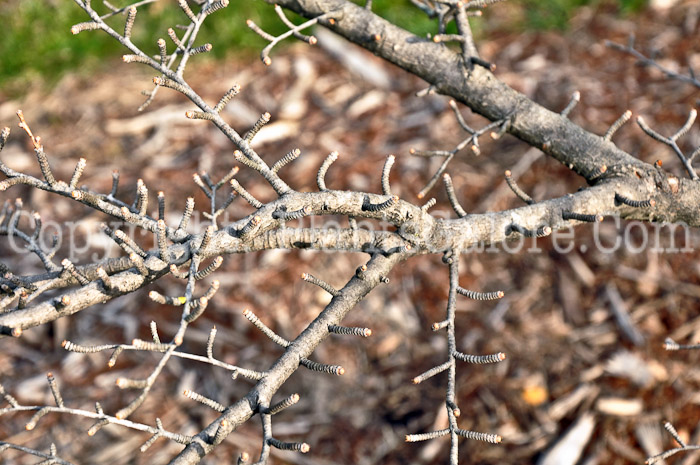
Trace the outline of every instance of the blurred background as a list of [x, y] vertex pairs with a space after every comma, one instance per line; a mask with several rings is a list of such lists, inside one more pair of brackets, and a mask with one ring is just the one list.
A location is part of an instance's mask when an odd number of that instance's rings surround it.
[[[460, 286], [479, 291], [505, 290], [506, 297], [498, 302], [457, 301], [458, 350], [477, 354], [504, 351], [509, 358], [498, 366], [457, 366], [461, 428], [502, 434], [501, 446], [465, 441], [460, 444], [460, 464], [634, 464], [675, 445], [660, 423], [669, 420], [690, 443], [700, 442], [698, 353], [663, 351], [666, 336], [685, 344], [700, 340], [700, 268], [697, 231], [606, 220], [597, 228], [580, 226], [556, 248], [552, 237], [529, 242], [517, 253], [499, 248], [462, 255]], [[295, 190], [315, 190], [315, 171], [331, 150], [342, 154], [325, 179], [330, 188], [380, 192], [380, 170], [387, 154], [396, 154], [391, 187], [403, 199], [421, 205], [416, 195], [441, 162], [411, 157], [408, 149], [451, 149], [465, 138], [443, 96], [415, 97], [426, 83], [319, 29], [317, 47], [288, 41], [273, 51], [271, 67], [261, 65], [258, 55], [265, 43], [244, 25], [249, 17], [271, 34], [284, 31], [272, 8], [258, 1], [235, 2], [211, 17], [199, 40], [215, 45], [211, 55], [192, 59], [185, 77], [208, 102], [216, 102], [234, 82], [244, 89], [227, 108], [225, 118], [242, 133], [266, 110], [273, 120], [256, 139], [255, 148], [270, 163], [299, 146], [303, 156], [281, 172]], [[79, 156], [89, 160], [82, 182], [97, 191], [110, 191], [112, 169], [121, 171], [120, 195], [129, 202], [141, 177], [151, 192], [165, 191], [169, 221], [176, 224], [188, 195], [201, 207], [208, 202], [192, 181], [192, 174], [206, 170], [216, 180], [234, 165], [231, 144], [210, 125], [183, 118], [192, 105], [175, 92], [163, 88], [146, 112], [137, 112], [154, 73], [142, 66], [122, 64], [120, 46], [97, 31], [71, 36], [70, 26], [86, 19], [72, 1], [7, 1], [0, 4], [0, 19], [5, 26], [0, 43], [0, 125], [14, 128], [1, 157], [13, 169], [39, 173], [29, 141], [16, 127], [15, 111], [21, 108], [35, 133], [41, 136], [57, 177], [68, 179]], [[330, 377], [298, 370], [277, 396], [301, 393], [300, 403], [274, 418], [274, 436], [311, 444], [309, 455], [275, 451], [272, 464], [445, 464], [450, 446], [445, 438], [417, 444], [404, 444], [404, 435], [446, 427], [445, 378], [439, 375], [415, 387], [410, 379], [445, 360], [445, 335], [430, 331], [431, 323], [444, 319], [448, 277], [439, 255], [412, 259], [390, 274], [391, 283], [373, 291], [347, 318], [346, 325], [371, 327], [374, 335], [365, 340], [334, 336], [316, 349], [315, 360], [345, 366], [345, 377]], [[599, 135], [628, 108], [664, 135], [674, 133], [700, 98], [700, 89], [668, 78], [605, 46], [605, 39], [623, 43], [634, 33], [639, 49], [680, 72], [700, 67], [700, 6], [695, 2], [530, 1], [489, 5], [483, 18], [473, 21], [481, 56], [497, 65], [496, 76], [555, 112], [565, 108], [573, 91], [581, 91], [581, 101], [569, 117]], [[115, 378], [147, 376], [159, 359], [153, 354], [124, 353], [112, 370], [105, 365], [110, 354], [68, 354], [59, 347], [64, 338], [80, 344], [127, 343], [136, 337], [149, 339], [149, 321], [157, 321], [162, 340], [172, 336], [180, 311], [150, 302], [148, 289], [179, 296], [183, 283], [170, 276], [139, 292], [26, 332], [19, 340], [0, 339], [0, 383], [24, 404], [52, 403], [44, 373], [55, 372], [67, 405], [90, 409], [96, 400], [113, 413], [137, 395], [114, 387]], [[210, 328], [217, 325], [216, 358], [251, 369], [266, 369], [282, 352], [240, 315], [247, 307], [285, 338], [294, 338], [328, 302], [328, 296], [298, 278], [305, 271], [341, 288], [367, 255], [268, 251], [227, 258], [216, 276], [222, 287], [204, 314], [190, 329], [182, 350], [203, 355]], [[585, 180], [508, 135], [498, 140], [483, 137], [481, 156], [464, 149], [448, 167], [463, 207], [472, 214], [521, 206], [505, 184], [502, 172], [511, 169], [522, 188], [538, 201], [561, 196], [585, 186]], [[44, 450], [54, 441], [61, 456], [76, 463], [116, 464], [165, 463], [182, 447], [160, 439], [143, 455], [137, 451], [147, 436], [110, 425], [89, 439], [89, 420], [48, 415], [33, 432], [23, 430], [30, 415], [11, 414], [0, 420], [0, 440]], [[195, 435], [217, 415], [181, 395], [188, 388], [228, 405], [246, 393], [251, 384], [212, 367], [181, 360], [172, 360], [133, 419], [151, 424], [160, 416], [166, 429]], [[97, 231], [108, 218], [65, 200], [17, 185], [0, 196], [2, 201], [19, 197], [47, 223], [77, 222], [74, 228], [62, 227], [65, 242], [56, 261], [81, 248], [76, 264], [119, 253]], [[155, 40], [184, 18], [174, 2], [159, 2], [138, 11], [134, 41], [156, 53]], [[613, 139], [623, 149], [649, 163], [661, 159], [666, 170], [684, 175], [675, 155], [629, 122]], [[231, 435], [203, 464], [231, 463], [242, 450], [257, 456], [261, 432], [256, 418]], [[422, 36], [435, 26], [407, 1], [374, 1], [375, 12]], [[15, 274], [39, 272], [39, 260], [15, 253], [3, 238], [0, 256]], [[274, 199], [274, 192], [245, 167], [236, 178], [261, 201]], [[434, 215], [451, 216], [442, 185], [427, 194], [437, 199]], [[252, 212], [252, 207], [237, 199], [226, 212], [233, 221]], [[680, 144], [688, 153], [700, 144], [697, 123]], [[2, 463], [36, 463], [36, 458], [4, 451]], [[696, 464], [700, 456], [684, 452], [665, 463]], [[488, 122], [461, 106], [466, 121], [477, 129]], [[192, 231], [206, 227], [203, 217], [194, 217]], [[612, 250], [618, 238], [634, 246]], [[152, 237], [136, 238], [150, 248]]]
[[[27, 80], [41, 80], [38, 84], [44, 89], [47, 83], [54, 83], [67, 73], [81, 73], [86, 76], [105, 67], [105, 61], [113, 61], [120, 53], [120, 45], [105, 34], [92, 34], [89, 40], [76, 40], [69, 31], [72, 25], [86, 20], [83, 12], [71, 0], [4, 0], [0, 5], [0, 21], [6, 25], [0, 46], [0, 54], [3, 58], [3, 65], [0, 69], [0, 91], [5, 98], [27, 90]], [[216, 45], [208, 57], [218, 60], [248, 58], [257, 54], [266, 43], [245, 27], [245, 20], [250, 18], [270, 33], [282, 33], [285, 29], [272, 8], [261, 0], [252, 0], [237, 4], [223, 15], [214, 15], [203, 25], [204, 37], [211, 41], [216, 37]], [[488, 30], [497, 24], [519, 31], [526, 30], [567, 29], [570, 19], [581, 6], [602, 8], [628, 17], [642, 11], [647, 4], [647, 0], [557, 0], [551, 1], [526, 0], [512, 2], [504, 16], [486, 18], [473, 24], [480, 33], [485, 25]], [[434, 22], [407, 0], [378, 0], [373, 3], [373, 10], [385, 18], [419, 35], [434, 32]], [[156, 42], [152, 38], [164, 34], [165, 29], [182, 20], [182, 13], [169, 2], [157, 2], [149, 7], [151, 14], [139, 16], [139, 27], [134, 32], [135, 42]]]

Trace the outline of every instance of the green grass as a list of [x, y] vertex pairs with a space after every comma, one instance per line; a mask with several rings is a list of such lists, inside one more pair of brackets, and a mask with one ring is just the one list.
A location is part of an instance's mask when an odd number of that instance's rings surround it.
[[578, 8], [584, 6], [601, 7], [605, 6], [617, 8], [622, 15], [628, 15], [641, 11], [648, 4], [647, 0], [530, 0], [521, 0], [519, 3], [521, 4], [524, 12], [522, 23], [519, 29], [538, 30], [554, 29], [563, 30], [567, 29], [570, 20]]
[[111, 44], [103, 37], [96, 40], [78, 42], [73, 39], [67, 25], [81, 21], [83, 16], [74, 8], [56, 7], [46, 2], [30, 0], [15, 2], [8, 2], [0, 8], [0, 22], [6, 29], [0, 42], [0, 83], [5, 86], [20, 78], [30, 80], [40, 76], [48, 78], [59, 75], [68, 68], [85, 65], [84, 57], [114, 53], [118, 50], [117, 44]]
[[[0, 23], [5, 27], [0, 42], [0, 94], [16, 95], [28, 87], [27, 83], [38, 79], [44, 85], [51, 85], [67, 72], [92, 73], [102, 65], [121, 55], [125, 49], [101, 31], [87, 31], [75, 36], [70, 33], [71, 25], [88, 20], [86, 15], [72, 0], [0, 0]], [[233, 55], [256, 55], [266, 43], [244, 25], [249, 17], [270, 33], [279, 33], [285, 30], [271, 7], [261, 0], [231, 0], [229, 7], [212, 15], [205, 23], [199, 37], [199, 43], [211, 42], [214, 46], [211, 56], [221, 58]], [[522, 24], [513, 26], [519, 29], [564, 29], [577, 8], [584, 5], [616, 4], [623, 13], [635, 12], [645, 5], [645, 0], [510, 0], [510, 4], [491, 7], [487, 12], [502, 8], [520, 8]], [[145, 51], [156, 53], [155, 38], [166, 37], [167, 28], [186, 21], [186, 17], [175, 5], [175, 0], [162, 1], [140, 8], [136, 21], [133, 40]], [[374, 0], [373, 10], [383, 17], [421, 36], [435, 31], [435, 23], [407, 0]], [[109, 20], [114, 29], [120, 31], [123, 27], [124, 17], [120, 15]], [[477, 20], [472, 22], [478, 36], [483, 23]], [[115, 5], [124, 5], [128, 2], [112, 0]], [[93, 4], [100, 5], [99, 0], [94, 0]], [[359, 0], [355, 3], [364, 4], [364, 0]]]
[[[0, 92], [14, 95], [27, 87], [27, 82], [38, 79], [49, 85], [54, 83], [67, 72], [91, 73], [107, 61], [111, 62], [126, 51], [120, 44], [101, 31], [86, 31], [74, 36], [70, 30], [71, 26], [89, 19], [82, 9], [70, 0], [6, 0], [0, 4], [0, 23], [6, 28], [0, 41]], [[278, 33], [284, 30], [271, 7], [259, 0], [233, 0], [228, 8], [212, 15], [205, 23], [199, 36], [199, 43], [211, 42], [215, 45], [211, 55], [219, 59], [233, 53], [256, 54], [266, 43], [244, 25], [247, 18], [251, 18], [269, 32]], [[170, 1], [163, 1], [139, 9], [134, 28], [132, 40], [146, 52], [157, 53], [156, 41], [158, 37], [167, 38], [167, 28], [188, 22], [186, 16]], [[117, 31], [123, 30], [124, 16], [118, 15], [107, 21]], [[117, 6], [127, 3], [114, 1]], [[96, 0], [92, 3], [98, 6], [101, 2]]]

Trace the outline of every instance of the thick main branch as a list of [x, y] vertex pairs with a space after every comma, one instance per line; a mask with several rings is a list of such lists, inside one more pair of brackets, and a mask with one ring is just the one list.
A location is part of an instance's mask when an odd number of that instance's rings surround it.
[[700, 184], [686, 179], [680, 179], [641, 161], [616, 147], [613, 143], [583, 129], [566, 118], [539, 105], [499, 80], [493, 73], [481, 67], [476, 67], [469, 73], [463, 65], [461, 55], [445, 46], [417, 36], [346, 0], [264, 0], [270, 3], [276, 3], [301, 15], [310, 18], [331, 12], [335, 20], [333, 24], [323, 21], [319, 22], [347, 39], [428, 82], [440, 93], [448, 95], [465, 104], [475, 112], [493, 121], [510, 118], [508, 132], [551, 156], [594, 184], [592, 177], [604, 164], [607, 168], [606, 178], [640, 178], [650, 188], [655, 188], [659, 213], [652, 218], [657, 221], [682, 222], [696, 226], [700, 226], [700, 213], [697, 207], [700, 202]]

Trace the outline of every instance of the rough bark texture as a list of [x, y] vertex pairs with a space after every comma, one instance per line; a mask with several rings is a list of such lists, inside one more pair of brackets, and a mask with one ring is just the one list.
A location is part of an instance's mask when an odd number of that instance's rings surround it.
[[387, 274], [401, 259], [398, 253], [387, 258], [377, 254], [368, 264], [368, 268], [363, 278], [353, 277], [341, 291], [319, 315], [296, 339], [270, 369], [265, 376], [245, 397], [226, 409], [223, 414], [196, 436], [195, 440], [189, 445], [174, 459], [169, 463], [174, 464], [187, 464], [198, 463], [200, 459], [214, 448], [214, 435], [223, 419], [227, 420], [226, 434], [233, 431], [256, 413], [259, 405], [269, 405], [272, 397], [282, 385], [299, 367], [300, 360], [311, 355], [317, 346], [329, 335], [328, 326], [339, 324], [348, 312], [374, 288], [381, 283], [381, 278]]
[[[22, 283], [44, 289], [65, 289], [62, 301], [50, 299], [0, 314], [0, 335], [17, 335], [20, 330], [43, 324], [141, 288], [169, 273], [169, 265], [190, 264], [185, 310], [175, 344], [180, 345], [193, 299], [194, 275], [201, 260], [224, 254], [237, 254], [276, 248], [368, 252], [371, 256], [366, 271], [351, 278], [325, 308], [287, 347], [284, 353], [245, 396], [229, 407], [174, 458], [172, 464], [196, 464], [228, 434], [270, 405], [273, 395], [328, 336], [330, 325], [339, 325], [348, 312], [382, 281], [394, 266], [413, 255], [468, 251], [472, 247], [503, 242], [542, 229], [565, 229], [576, 222], [564, 219], [564, 212], [592, 215], [618, 215], [624, 218], [700, 225], [700, 185], [639, 161], [603, 138], [582, 129], [566, 117], [546, 109], [504, 84], [491, 72], [482, 67], [464, 67], [464, 54], [456, 53], [444, 45], [414, 35], [346, 0], [282, 0], [274, 2], [310, 19], [325, 15], [320, 24], [428, 82], [437, 92], [451, 96], [491, 121], [502, 121], [509, 133], [540, 149], [586, 179], [590, 186], [576, 193], [506, 211], [467, 215], [456, 220], [437, 219], [413, 204], [385, 195], [329, 190], [319, 181], [321, 192], [305, 193], [293, 191], [259, 156], [241, 136], [190, 87], [179, 83], [183, 93], [242, 151], [247, 161], [273, 188], [280, 197], [266, 204], [256, 203], [256, 212], [208, 235], [185, 235], [184, 230], [165, 230], [163, 224], [141, 212], [132, 223], [146, 231], [160, 232], [174, 244], [142, 255], [146, 258], [112, 260], [77, 268], [89, 284], [81, 285], [66, 269], [26, 278]], [[386, 230], [286, 228], [278, 212], [301, 212], [306, 216], [336, 215], [384, 221]], [[22, 177], [20, 183], [67, 197], [76, 197], [74, 189], [60, 183], [46, 182], [8, 170], [3, 171], [9, 179]], [[123, 213], [126, 206], [105, 195], [91, 201], [91, 208], [124, 220], [133, 213]], [[452, 268], [450, 309], [452, 320], [459, 275], [456, 263]], [[652, 205], [634, 209], [618, 202], [618, 195], [637, 200], [652, 200]], [[110, 276], [110, 288], [100, 281], [96, 269], [101, 265]], [[175, 82], [180, 76], [156, 63], [151, 65]], [[453, 460], [456, 464], [456, 422], [452, 420]], [[113, 31], [112, 35], [136, 52], [140, 51]], [[456, 351], [452, 340], [449, 353]], [[202, 247], [205, 236], [211, 242]], [[366, 206], [390, 205], [375, 209]], [[608, 170], [597, 176], [603, 166]]]
[[[688, 179], [680, 179], [669, 173], [642, 162], [616, 147], [613, 143], [583, 129], [566, 118], [539, 105], [500, 81], [489, 71], [476, 65], [471, 72], [466, 72], [461, 56], [444, 45], [417, 36], [346, 0], [283, 0], [278, 2], [266, 1], [276, 3], [301, 15], [310, 18], [331, 12], [336, 19], [335, 24], [322, 23], [334, 32], [390, 62], [420, 77], [433, 86], [437, 92], [450, 96], [468, 106], [475, 112], [493, 121], [510, 118], [508, 132], [553, 157], [592, 183], [615, 182], [615, 188], [649, 196], [656, 201], [656, 206], [640, 215], [630, 209], [622, 211], [625, 218], [669, 222], [683, 222], [693, 226], [700, 226], [700, 215], [696, 207], [700, 199], [700, 185]], [[607, 166], [607, 173], [593, 181], [589, 177], [603, 165]], [[382, 37], [379, 41], [374, 40], [375, 33]]]
[[[593, 187], [567, 196], [504, 212], [468, 216], [458, 220], [434, 220], [414, 207], [404, 214], [400, 205], [398, 218], [394, 218], [400, 229], [399, 234], [423, 253], [433, 253], [452, 249], [463, 250], [480, 243], [488, 244], [505, 241], [512, 225], [516, 224], [533, 230], [542, 225], [557, 229], [572, 224], [562, 219], [562, 210], [594, 214], [620, 214], [623, 218], [670, 222], [683, 222], [695, 226], [700, 225], [700, 214], [696, 207], [700, 197], [700, 187], [697, 182], [681, 179], [636, 159], [610, 142], [585, 130], [559, 114], [546, 109], [501, 82], [489, 71], [477, 66], [470, 72], [465, 71], [461, 56], [442, 45], [416, 36], [354, 4], [343, 0], [283, 0], [274, 2], [310, 19], [330, 12], [335, 22], [320, 21], [324, 26], [392, 63], [424, 79], [440, 93], [451, 96], [492, 121], [508, 119], [508, 133], [542, 150], [588, 180]], [[315, 322], [296, 341], [305, 348], [298, 352], [290, 348], [272, 369], [269, 376], [209, 427], [171, 463], [184, 464], [195, 463], [214, 446], [205, 439], [214, 433], [221, 419], [227, 419], [232, 430], [247, 420], [254, 412], [254, 401], [269, 397], [296, 368], [299, 354], [310, 354], [326, 334], [313, 329]], [[616, 205], [615, 193], [632, 198], [653, 199], [656, 203], [655, 207], [642, 209]], [[336, 310], [332, 304], [318, 318], [333, 313], [333, 324], [338, 323], [351, 307]], [[356, 202], [351, 193], [343, 193], [342, 205], [351, 205]], [[607, 166], [607, 172], [594, 180], [592, 176], [602, 166]], [[343, 291], [354, 289], [352, 280]]]

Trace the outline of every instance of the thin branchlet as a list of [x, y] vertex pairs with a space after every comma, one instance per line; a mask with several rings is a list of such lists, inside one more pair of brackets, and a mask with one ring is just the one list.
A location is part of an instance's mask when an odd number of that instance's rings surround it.
[[201, 316], [208, 306], [209, 300], [207, 297], [203, 296], [193, 300], [190, 306], [190, 313], [184, 316], [183, 320], [188, 324], [193, 322], [197, 320]]
[[475, 364], [485, 364], [500, 363], [506, 359], [506, 355], [500, 352], [495, 354], [485, 355], [478, 355], [466, 354], [456, 351], [452, 354], [455, 359], [465, 362]]
[[309, 215], [312, 211], [311, 206], [306, 206], [298, 210], [293, 211], [277, 210], [273, 213], [272, 217], [275, 219], [286, 220], [284, 221], [299, 219]]
[[412, 382], [415, 384], [419, 384], [424, 381], [434, 376], [443, 372], [452, 366], [453, 362], [452, 361], [448, 361], [440, 365], [436, 366], [413, 378]]
[[61, 263], [63, 269], [69, 273], [80, 285], [84, 286], [90, 283], [90, 280], [79, 271], [69, 259], [64, 259]]
[[382, 202], [376, 203], [371, 203], [369, 196], [366, 196], [362, 205], [362, 210], [372, 212], [379, 212], [387, 209], [394, 206], [399, 203], [399, 198], [397, 195], [393, 195], [388, 199]]
[[187, 2], [187, 0], [178, 0], [178, 3], [180, 7], [185, 14], [190, 20], [193, 23], [197, 21], [197, 19], [195, 15], [189, 6]]
[[271, 116], [269, 112], [264, 112], [259, 118], [251, 129], [245, 134], [244, 138], [249, 144], [259, 132], [270, 120]]
[[123, 33], [125, 39], [130, 39], [137, 12], [137, 8], [133, 6], [128, 8], [126, 22], [125, 20], [124, 35]]
[[615, 193], [615, 202], [618, 204], [623, 204], [631, 207], [638, 208], [646, 208], [653, 207], [656, 203], [654, 199], [637, 200], [631, 199], [620, 193]]
[[112, 173], [112, 186], [108, 198], [114, 199], [117, 193], [120, 176], [119, 171], [117, 170], [113, 170]]
[[208, 112], [196, 111], [189, 110], [191, 111], [185, 111], [185, 117], [189, 119], [195, 119], [213, 121], [215, 117], [214, 116], [214, 115]]
[[457, 287], [456, 291], [460, 294], [474, 300], [495, 300], [503, 298], [505, 294], [503, 291], [485, 292], [479, 292], [466, 289], [461, 287]]
[[460, 294], [479, 299], [504, 297], [501, 291], [488, 294], [475, 293], [464, 289], [459, 286], [459, 261], [456, 256], [459, 251], [450, 249], [443, 255], [443, 262], [449, 266], [449, 287], [447, 308], [445, 320], [433, 324], [432, 329], [435, 331], [446, 328], [448, 355], [448, 360], [442, 364], [434, 367], [414, 378], [413, 382], [417, 384], [446, 371], [447, 375], [447, 390], [445, 400], [448, 419], [448, 428], [427, 433], [411, 434], [406, 436], [406, 442], [415, 442], [427, 440], [449, 435], [451, 439], [450, 465], [458, 465], [458, 436], [463, 436], [468, 438], [492, 442], [500, 442], [500, 436], [486, 433], [479, 433], [458, 429], [456, 418], [462, 414], [456, 403], [456, 360], [479, 364], [496, 363], [505, 359], [505, 355], [501, 353], [486, 355], [476, 355], [464, 354], [456, 350], [455, 318], [456, 308], [456, 295]]
[[687, 75], [678, 73], [676, 70], [663, 66], [657, 61], [652, 58], [646, 56], [637, 50], [634, 45], [635, 41], [633, 33], [629, 38], [627, 45], [618, 44], [610, 41], [605, 41], [606, 46], [626, 53], [636, 58], [641, 65], [654, 67], [670, 78], [673, 79], [690, 84], [700, 89], [700, 81], [691, 67], [689, 67], [689, 72]]
[[305, 281], [315, 285], [321, 288], [333, 296], [337, 296], [340, 294], [339, 291], [334, 288], [326, 282], [313, 276], [313, 275], [306, 273], [302, 273], [301, 278]]
[[599, 214], [587, 214], [579, 213], [563, 210], [562, 213], [562, 219], [566, 220], [570, 220], [586, 222], [600, 222], [604, 219], [603, 215]]
[[156, 352], [165, 352], [169, 349], [171, 345], [169, 344], [153, 342], [145, 341], [137, 338], [132, 340], [132, 345], [136, 350], [140, 350]]
[[179, 38], [173, 28], [168, 28], [167, 32], [169, 37], [174, 44], [178, 47], [178, 50], [184, 50], [185, 46]]
[[157, 195], [158, 211], [158, 219], [164, 221], [165, 219], [165, 195], [163, 191], [159, 191]]
[[213, 45], [209, 43], [207, 43], [200, 46], [193, 48], [189, 50], [189, 55], [195, 55], [209, 52], [213, 49]]
[[204, 8], [202, 12], [203, 15], [207, 16], [215, 12], [228, 6], [229, 4], [229, 0], [216, 0]]
[[299, 394], [295, 393], [274, 405], [269, 408], [268, 414], [274, 415], [293, 405], [294, 405], [298, 402], [300, 398]]
[[160, 64], [164, 66], [168, 58], [167, 51], [166, 41], [162, 38], [157, 39], [157, 44], [159, 51]]
[[272, 61], [269, 54], [273, 47], [286, 38], [293, 36], [308, 43], [308, 44], [313, 45], [317, 43], [316, 37], [303, 35], [301, 31], [308, 28], [321, 21], [327, 20], [331, 24], [335, 21], [329, 13], [319, 15], [299, 25], [295, 25], [288, 20], [281, 8], [276, 8], [278, 14], [289, 30], [276, 37], [269, 34], [263, 30], [250, 19], [246, 21], [247, 26], [258, 35], [270, 43], [261, 51], [260, 57], [263, 63], [267, 66], [271, 65]]
[[425, 214], [431, 208], [436, 205], [437, 201], [435, 198], [430, 198], [421, 208], [421, 209]]
[[259, 330], [274, 342], [279, 345], [283, 347], [287, 347], [289, 345], [289, 341], [288, 341], [277, 334], [261, 321], [259, 319], [251, 310], [245, 309], [243, 312], [243, 316], [249, 321]]
[[382, 193], [385, 195], [392, 195], [391, 190], [389, 178], [390, 173], [391, 169], [394, 164], [395, 160], [395, 156], [392, 154], [387, 157], [384, 165], [382, 171], [381, 184], [382, 182]]
[[568, 117], [570, 113], [576, 106], [579, 103], [581, 95], [579, 91], [575, 91], [572, 95], [569, 102], [566, 107], [562, 110], [560, 114], [564, 117]]
[[78, 163], [75, 168], [73, 174], [69, 183], [69, 187], [72, 189], [76, 188], [80, 178], [86, 166], [86, 158], [80, 158]]
[[260, 169], [260, 165], [246, 156], [239, 150], [235, 150], [233, 153], [233, 156], [236, 161], [254, 170], [259, 171]]
[[308, 36], [300, 33], [296, 25], [291, 22], [287, 17], [283, 9], [279, 5], [275, 5], [274, 8], [279, 17], [283, 22], [291, 31], [295, 38], [296, 38], [312, 45], [316, 45], [317, 41], [316, 37], [312, 36]]
[[302, 358], [299, 364], [310, 370], [323, 373], [341, 376], [345, 373], [345, 369], [341, 366], [337, 365], [324, 364], [306, 359]]
[[277, 173], [280, 169], [296, 159], [300, 156], [301, 152], [297, 147], [284, 156], [271, 167], [271, 171]]
[[453, 209], [457, 215], [461, 218], [466, 217], [467, 213], [462, 207], [458, 199], [457, 198], [452, 180], [449, 174], [445, 173], [443, 176], [443, 180], [449, 201]]
[[228, 173], [221, 178], [215, 185], [215, 189], [219, 189], [220, 188], [224, 185], [228, 184], [239, 171], [241, 169], [237, 166], [235, 166], [230, 169]]
[[234, 84], [221, 98], [217, 104], [214, 108], [215, 112], [219, 113], [223, 110], [233, 97], [234, 97], [240, 92], [241, 88], [239, 84]]
[[418, 442], [433, 439], [444, 436], [450, 434], [450, 429], [442, 429], [444, 430], [439, 430], [427, 433], [414, 434], [410, 434], [405, 436], [405, 442]]
[[194, 209], [194, 197], [188, 197], [186, 201], [185, 209], [184, 209], [182, 218], [178, 227], [178, 231], [184, 232], [188, 225]]
[[683, 345], [676, 342], [671, 338], [666, 338], [663, 345], [664, 349], [668, 351], [687, 350], [696, 350], [700, 348], [700, 344]]
[[267, 439], [267, 443], [272, 446], [281, 450], [294, 451], [298, 451], [304, 453], [309, 452], [310, 446], [306, 443], [299, 443], [283, 442], [271, 437]]
[[[149, 65], [154, 61], [152, 59], [144, 55], [136, 54], [126, 54], [122, 56], [122, 61], [125, 63], [139, 63]], [[161, 85], [159, 84], [154, 81], [155, 85]]]
[[76, 24], [71, 27], [71, 33], [75, 35], [79, 34], [80, 32], [94, 30], [102, 29], [102, 24], [92, 21], [89, 22], [85, 22]]
[[505, 170], [505, 178], [508, 185], [518, 198], [527, 204], [530, 205], [534, 203], [534, 200], [520, 188], [517, 184], [515, 180], [512, 176], [512, 172], [509, 170]]
[[202, 178], [203, 178], [204, 173], [202, 173], [201, 177], [199, 173], [194, 173], [192, 176], [194, 182], [204, 193], [209, 199], [212, 199], [213, 195], [213, 193], [210, 186], [206, 185], [205, 184]]
[[457, 429], [455, 432], [460, 436], [470, 439], [492, 443], [496, 444], [502, 442], [502, 437], [496, 434], [475, 432], [461, 429]]
[[183, 393], [185, 397], [200, 403], [218, 412], [222, 412], [225, 410], [225, 406], [213, 400], [195, 392], [191, 390], [185, 390]]
[[325, 176], [327, 171], [333, 162], [334, 163], [338, 158], [339, 154], [333, 150], [326, 158], [320, 167], [317, 174], [317, 184], [320, 191], [324, 191], [328, 190], [326, 186], [325, 180]]
[[205, 231], [199, 244], [197, 248], [197, 254], [201, 255], [201, 254], [205, 253], [210, 244], [214, 234], [215, 230], [213, 226], [208, 226]]
[[170, 253], [167, 246], [166, 226], [164, 220], [160, 219], [157, 222], [156, 240], [160, 259], [166, 263], [170, 263]]
[[153, 83], [158, 86], [166, 87], [177, 91], [183, 94], [187, 94], [188, 92], [184, 85], [180, 84], [180, 83], [165, 77], [153, 77]]
[[626, 123], [631, 119], [632, 113], [630, 110], [627, 110], [614, 122], [604, 135], [603, 139], [607, 141], [611, 140], [612, 136]]
[[209, 276], [213, 273], [220, 267], [223, 262], [223, 256], [217, 256], [206, 268], [195, 273], [194, 278], [196, 280], [200, 280], [205, 278]]
[[681, 137], [687, 133], [694, 122], [697, 115], [697, 111], [693, 109], [689, 114], [689, 116], [686, 122], [675, 134], [670, 137], [664, 136], [657, 132], [647, 125], [642, 116], [638, 116], [636, 120], [639, 127], [650, 137], [670, 147], [674, 152], [684, 166], [688, 174], [692, 180], [696, 180], [700, 179], [695, 170], [691, 164], [691, 157], [686, 157], [677, 144], [677, 139]]
[[240, 240], [247, 240], [250, 236], [252, 234], [256, 231], [258, 227], [262, 222], [262, 218], [259, 216], [255, 216], [240, 229], [236, 231], [237, 234]]
[[248, 192], [235, 178], [230, 181], [231, 186], [236, 193], [241, 197], [247, 201], [250, 205], [257, 209], [262, 208], [263, 204]]
[[130, 237], [125, 232], [121, 230], [117, 230], [113, 231], [105, 224], [102, 225], [102, 230], [112, 238], [127, 254], [136, 253], [143, 258], [147, 258], [148, 253], [144, 250]]
[[55, 401], [56, 405], [60, 408], [64, 407], [64, 402], [61, 394], [58, 387], [58, 384], [52, 372], [47, 373], [47, 378], [50, 389], [51, 392]]
[[214, 326], [210, 331], [210, 333], [207, 340], [207, 358], [211, 360], [214, 358], [213, 353], [213, 347], [217, 332], [216, 326]]
[[356, 327], [348, 327], [336, 325], [329, 325], [328, 330], [332, 333], [342, 335], [350, 335], [364, 337], [368, 337], [372, 335], [372, 331], [370, 328]]

